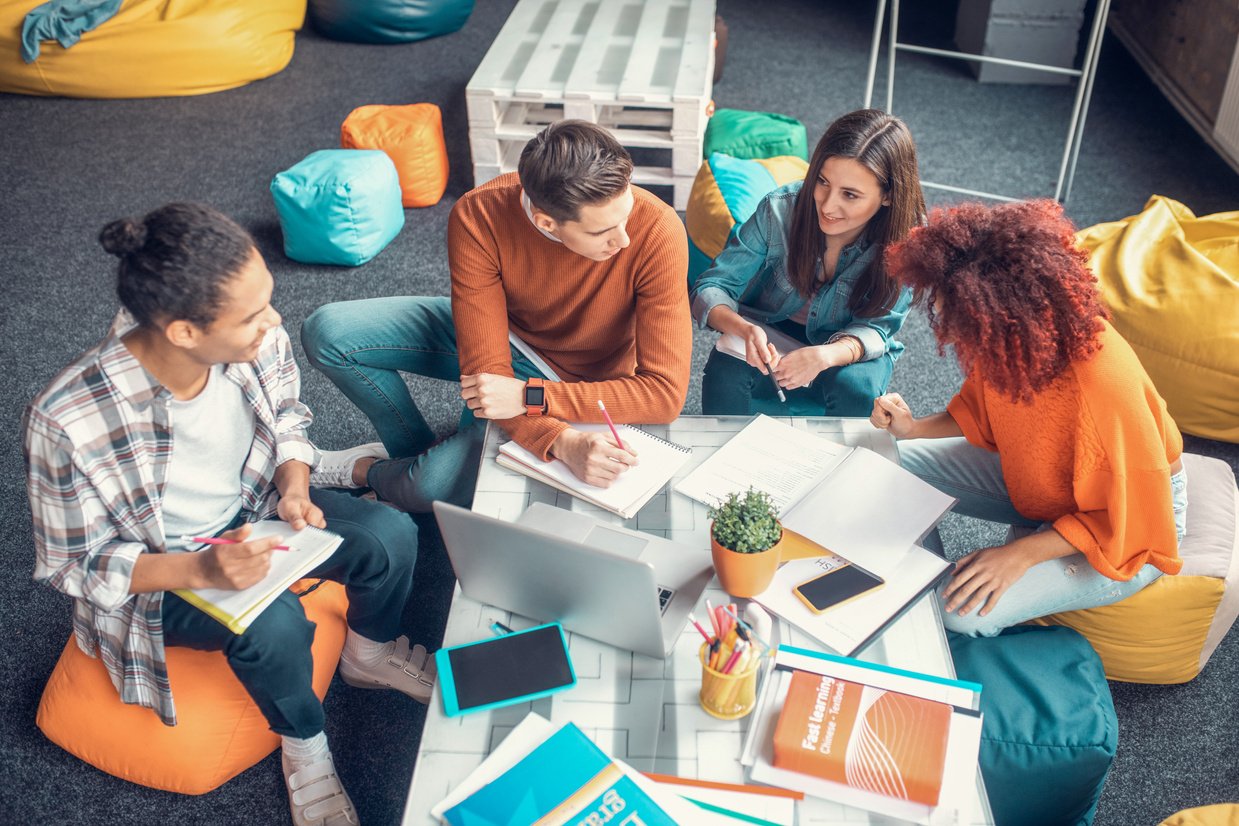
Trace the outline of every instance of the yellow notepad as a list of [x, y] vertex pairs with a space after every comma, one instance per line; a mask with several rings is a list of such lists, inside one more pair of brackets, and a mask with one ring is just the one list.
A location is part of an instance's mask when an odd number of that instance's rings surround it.
[[[546, 463], [512, 440], [501, 445], [496, 460], [500, 465], [552, 486], [625, 518], [631, 518], [659, 491], [665, 486], [690, 457], [691, 449], [659, 438], [628, 424], [617, 427], [624, 444], [638, 452], [638, 465], [627, 469], [608, 489], [588, 484], [576, 477], [565, 463], [556, 459]], [[584, 431], [610, 433], [606, 424], [573, 424], [574, 428]]]
[[253, 523], [249, 539], [254, 540], [272, 536], [281, 536], [290, 550], [272, 552], [271, 566], [267, 576], [254, 585], [242, 590], [210, 588], [194, 589], [175, 589], [174, 593], [220, 622], [236, 634], [242, 634], [257, 617], [288, 587], [331, 556], [343, 541], [342, 537], [329, 531], [308, 526], [300, 531], [294, 531], [287, 523], [277, 520], [267, 520]]

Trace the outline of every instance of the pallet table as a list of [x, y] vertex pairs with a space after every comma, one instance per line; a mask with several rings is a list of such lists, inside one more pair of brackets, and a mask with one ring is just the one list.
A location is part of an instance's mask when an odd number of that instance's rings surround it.
[[683, 210], [701, 160], [705, 125], [708, 120], [714, 68], [715, 0], [519, 0], [465, 89], [475, 186], [516, 168], [522, 146], [546, 124], [571, 117], [606, 126], [623, 146], [634, 151], [634, 184], [672, 187], [674, 208]]

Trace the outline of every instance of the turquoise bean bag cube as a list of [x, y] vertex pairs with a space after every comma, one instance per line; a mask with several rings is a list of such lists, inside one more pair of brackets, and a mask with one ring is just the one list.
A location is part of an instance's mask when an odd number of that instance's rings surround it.
[[276, 175], [270, 186], [283, 231], [285, 255], [289, 258], [303, 263], [357, 266], [366, 263], [384, 249], [403, 227], [405, 219], [397, 170], [390, 157], [384, 151], [341, 149], [314, 152], [292, 167]]
[[1066, 627], [1017, 626], [991, 638], [948, 635], [958, 678], [980, 683], [983, 720], [980, 763], [996, 826], [1074, 826], [1091, 824], [1118, 742], [1118, 722], [1100, 659], [1083, 635]]
[[386, 44], [410, 42], [449, 34], [461, 28], [470, 16], [474, 6], [474, 0], [310, 0], [308, 7], [309, 16], [315, 28], [326, 36], [337, 40], [373, 44]]

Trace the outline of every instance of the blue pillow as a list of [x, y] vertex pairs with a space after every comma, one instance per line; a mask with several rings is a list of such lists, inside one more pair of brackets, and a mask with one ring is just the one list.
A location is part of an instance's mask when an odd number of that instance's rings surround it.
[[1060, 824], [1090, 824], [1118, 744], [1118, 722], [1099, 656], [1083, 636], [1067, 627], [1016, 626], [993, 638], [948, 635], [958, 678], [982, 683], [981, 706], [983, 721], [980, 763], [996, 825], [1002, 826], [1056, 826]]
[[403, 227], [405, 219], [397, 170], [388, 154], [378, 150], [339, 149], [316, 151], [292, 167], [276, 175], [271, 184], [271, 190], [283, 230], [285, 254], [291, 259], [305, 263], [360, 266], [384, 249]]
[[315, 28], [323, 34], [337, 40], [375, 44], [403, 43], [435, 37], [457, 31], [464, 25], [473, 10], [474, 0], [309, 0], [308, 11]]

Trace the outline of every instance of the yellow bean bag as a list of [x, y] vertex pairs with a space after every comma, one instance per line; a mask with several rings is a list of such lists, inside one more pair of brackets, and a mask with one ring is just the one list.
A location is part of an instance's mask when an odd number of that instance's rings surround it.
[[1226, 803], [1192, 808], [1178, 812], [1160, 823], [1159, 826], [1239, 826], [1239, 804]]
[[1078, 242], [1091, 253], [1091, 265], [1099, 277], [1102, 296], [1114, 315], [1114, 327], [1131, 343], [1181, 430], [1209, 438], [1239, 443], [1239, 211], [1196, 217], [1184, 204], [1154, 194], [1140, 214], [1119, 221], [1095, 225], [1078, 233]]
[[66, 50], [53, 40], [41, 43], [39, 59], [28, 65], [19, 56], [21, 26], [26, 15], [42, 1], [0, 2], [0, 92], [90, 98], [132, 98], [198, 95], [230, 89], [276, 74], [288, 65], [294, 50], [294, 34], [304, 23], [306, 0], [126, 0], [116, 15], [82, 37], [80, 41]]
[[[177, 710], [178, 725], [166, 727], [153, 710], [121, 702], [102, 661], [82, 652], [72, 635], [46, 686], [37, 713], [36, 724], [51, 741], [100, 770], [137, 784], [195, 796], [212, 790], [268, 756], [280, 741], [229, 667], [223, 654], [175, 646], [167, 649], [168, 673]], [[317, 625], [312, 646], [314, 691], [324, 698], [339, 660], [347, 629], [345, 588], [338, 583], [326, 581], [301, 598], [307, 617]], [[299, 593], [316, 582], [304, 579], [293, 587]]]
[[1239, 614], [1239, 495], [1231, 468], [1223, 461], [1193, 454], [1184, 454], [1188, 497], [1188, 531], [1178, 550], [1184, 563], [1180, 575], [1160, 577], [1145, 589], [1117, 603], [1056, 614], [1033, 621], [1042, 625], [1056, 624], [1071, 627], [1087, 638], [1101, 658], [1107, 678], [1118, 681], [1151, 684], [1176, 684], [1191, 681], [1203, 668]]

